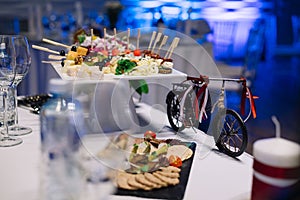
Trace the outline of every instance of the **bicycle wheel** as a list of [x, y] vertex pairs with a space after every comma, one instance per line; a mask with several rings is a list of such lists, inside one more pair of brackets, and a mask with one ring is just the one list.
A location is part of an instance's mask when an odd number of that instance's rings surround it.
[[166, 100], [167, 106], [167, 114], [169, 122], [174, 131], [180, 131], [184, 129], [185, 128], [184, 124], [180, 119], [180, 105], [178, 97], [173, 91], [170, 91], [167, 96]]
[[245, 150], [247, 146], [248, 141], [247, 130], [245, 125], [243, 121], [239, 115], [236, 111], [230, 109], [226, 109], [226, 112], [219, 112], [216, 117], [215, 119], [214, 126], [214, 136], [216, 143], [216, 145], [220, 151], [232, 157], [237, 157], [241, 155]]

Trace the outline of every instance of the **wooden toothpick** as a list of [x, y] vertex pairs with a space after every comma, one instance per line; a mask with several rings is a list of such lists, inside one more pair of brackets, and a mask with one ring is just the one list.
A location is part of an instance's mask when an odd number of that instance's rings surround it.
[[174, 44], [175, 39], [174, 38], [166, 53], [164, 58], [166, 58], [164, 59], [168, 58], [168, 54], [169, 55], [172, 48]]
[[152, 43], [156, 35], [156, 31], [153, 31], [151, 39], [149, 43], [148, 50], [149, 52], [152, 45]]
[[60, 55], [60, 52], [52, 50], [48, 48], [36, 45], [32, 45], [32, 48], [35, 49], [40, 50], [51, 53], [55, 54]]
[[116, 38], [117, 32], [115, 27], [113, 31], [114, 31], [114, 40], [116, 40]]
[[178, 45], [180, 39], [177, 37], [175, 37], [173, 41], [174, 41], [174, 44], [173, 44], [170, 52], [168, 58], [170, 58], [171, 57], [174, 50]]
[[160, 50], [162, 47], [162, 46], [166, 44], [168, 37], [169, 36], [164, 36], [162, 41], [158, 49], [157, 54], [159, 54]]
[[42, 41], [56, 46], [59, 46], [67, 48], [71, 48], [72, 47], [67, 45], [54, 41], [49, 39], [43, 38]]
[[64, 56], [54, 55], [48, 55], [48, 59], [57, 60], [61, 60], [67, 57]]
[[159, 32], [157, 35], [156, 39], [152, 48], [152, 51], [150, 52], [153, 52], [156, 46], [156, 45], [160, 40], [162, 33]]
[[136, 49], [139, 49], [139, 45], [140, 33], [140, 29], [138, 29], [137, 40]]
[[42, 63], [47, 64], [51, 64], [56, 63], [61, 61], [48, 61], [42, 60]]
[[127, 31], [127, 49], [129, 49], [129, 44], [130, 32], [130, 28], [128, 28]]
[[93, 29], [91, 29], [91, 49], [93, 49], [93, 37], [94, 33], [93, 35]]
[[106, 28], [104, 28], [103, 33], [104, 31], [103, 36], [104, 50], [106, 50], [107, 49], [106, 44]]

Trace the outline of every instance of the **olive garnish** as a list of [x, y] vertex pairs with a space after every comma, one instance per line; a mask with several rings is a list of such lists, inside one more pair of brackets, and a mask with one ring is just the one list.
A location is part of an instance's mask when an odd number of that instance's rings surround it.
[[61, 50], [60, 53], [61, 56], [65, 56], [65, 51], [63, 50]]
[[72, 46], [71, 48], [71, 52], [72, 51], [76, 52], [77, 51], [77, 47], [76, 46]]

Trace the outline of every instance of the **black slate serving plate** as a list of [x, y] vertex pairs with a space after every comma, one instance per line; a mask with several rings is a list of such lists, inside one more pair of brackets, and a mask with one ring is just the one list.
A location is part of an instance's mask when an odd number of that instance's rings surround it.
[[18, 97], [18, 105], [24, 108], [29, 109], [32, 113], [37, 114], [39, 114], [41, 108], [51, 97], [50, 95], [46, 94], [39, 94], [41, 95], [36, 95], [28, 96]]
[[186, 187], [188, 180], [195, 153], [196, 145], [196, 143], [192, 142], [184, 142], [182, 143], [186, 145], [194, 152], [190, 159], [184, 161], [181, 168], [180, 177], [180, 182], [179, 184], [174, 186], [170, 186], [163, 188], [155, 189], [150, 191], [140, 190], [127, 190], [118, 188], [115, 194], [116, 195], [120, 195], [133, 196], [147, 198], [166, 199], [179, 200], [183, 199], [185, 193]]

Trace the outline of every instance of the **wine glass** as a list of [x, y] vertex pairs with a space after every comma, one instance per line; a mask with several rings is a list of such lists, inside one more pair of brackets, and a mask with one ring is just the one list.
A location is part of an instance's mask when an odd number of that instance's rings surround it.
[[3, 116], [3, 124], [4, 130], [1, 135], [0, 142], [0, 147], [7, 147], [17, 145], [21, 143], [22, 143], [22, 139], [18, 138], [14, 138], [9, 136], [9, 132], [7, 120], [8, 116], [8, 105], [7, 107], [8, 99], [8, 90], [9, 88], [12, 84], [14, 80], [15, 76], [16, 62], [16, 58], [14, 46], [14, 40], [19, 36], [1, 35], [0, 36], [0, 91], [2, 95], [3, 99], [3, 109], [4, 107]]
[[20, 35], [14, 38], [14, 45], [16, 56], [16, 73], [15, 78], [11, 86], [12, 90], [14, 93], [14, 108], [15, 114], [14, 119], [14, 123], [13, 125], [9, 127], [9, 135], [16, 136], [18, 136], [28, 134], [32, 132], [32, 128], [26, 127], [19, 125], [18, 117], [17, 102], [18, 104], [17, 97], [17, 88], [18, 84], [22, 81], [28, 72], [31, 64], [31, 56], [28, 41], [26, 37]]

